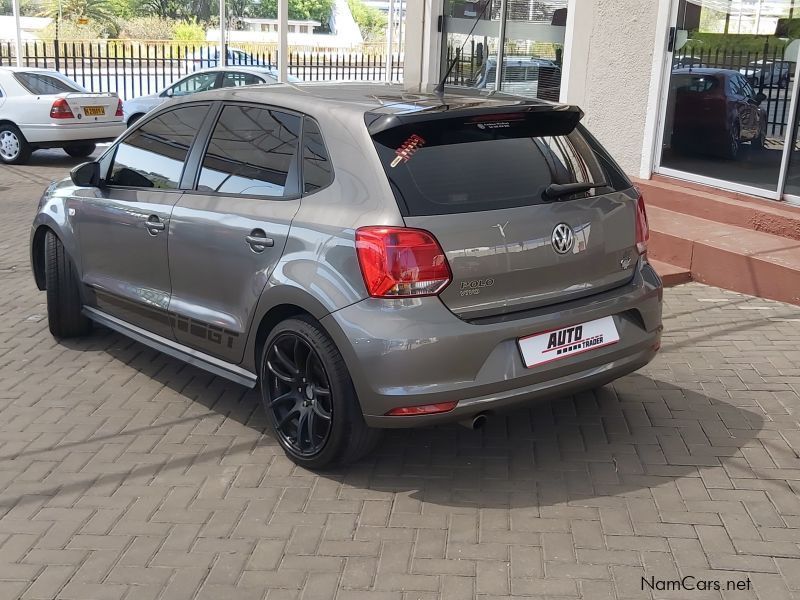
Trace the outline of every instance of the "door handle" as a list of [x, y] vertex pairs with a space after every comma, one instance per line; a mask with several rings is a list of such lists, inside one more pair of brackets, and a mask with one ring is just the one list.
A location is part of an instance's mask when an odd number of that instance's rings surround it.
[[145, 226], [150, 234], [154, 236], [158, 234], [159, 231], [165, 230], [166, 226], [160, 219], [157, 215], [150, 215], [145, 223]]
[[263, 230], [257, 229], [251, 232], [250, 235], [246, 236], [245, 240], [253, 252], [259, 253], [264, 251], [268, 247], [274, 247], [274, 241], [272, 238], [268, 238]]

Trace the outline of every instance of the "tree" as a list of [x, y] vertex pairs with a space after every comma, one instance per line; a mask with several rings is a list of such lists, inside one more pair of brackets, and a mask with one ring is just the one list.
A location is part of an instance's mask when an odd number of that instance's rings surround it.
[[365, 41], [369, 42], [379, 40], [385, 37], [385, 32], [387, 25], [387, 16], [378, 10], [365, 4], [362, 0], [348, 0], [348, 5]]
[[[289, 18], [299, 20], [312, 20], [320, 22], [323, 26], [327, 26], [333, 10], [334, 0], [289, 0]], [[277, 0], [259, 0], [254, 12], [261, 18], [277, 18]]]
[[42, 14], [56, 21], [60, 20], [72, 22], [77, 22], [84, 19], [113, 31], [117, 29], [116, 19], [111, 6], [108, 0], [48, 0], [44, 10]]

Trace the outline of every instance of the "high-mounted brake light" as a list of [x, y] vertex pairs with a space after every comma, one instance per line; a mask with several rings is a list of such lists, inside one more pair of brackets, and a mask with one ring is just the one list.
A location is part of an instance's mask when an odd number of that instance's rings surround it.
[[50, 113], [50, 117], [54, 119], [70, 119], [74, 118], [74, 115], [66, 100], [63, 98], [58, 98], [53, 102]]
[[356, 229], [356, 247], [358, 259], [367, 290], [370, 296], [378, 298], [398, 298], [427, 296], [439, 294], [451, 281], [451, 273], [444, 253], [439, 244], [432, 234], [424, 230], [396, 227], [369, 226]]
[[646, 258], [648, 248], [649, 236], [649, 226], [646, 211], [645, 203], [643, 197], [640, 192], [637, 202], [636, 219], [636, 245], [638, 253]]
[[117, 108], [115, 113], [115, 117], [124, 117], [123, 107], [123, 103], [121, 99], [118, 99], [118, 103]]

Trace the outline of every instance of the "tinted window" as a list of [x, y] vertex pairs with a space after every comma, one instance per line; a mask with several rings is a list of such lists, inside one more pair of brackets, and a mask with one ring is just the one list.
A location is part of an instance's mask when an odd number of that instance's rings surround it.
[[377, 150], [399, 202], [408, 215], [431, 215], [513, 208], [544, 203], [543, 193], [550, 184], [585, 183], [606, 184], [579, 196], [607, 193], [612, 190], [630, 188], [630, 183], [592, 138], [575, 126], [575, 116], [549, 111], [545, 113], [520, 113], [423, 122], [398, 126], [373, 136]]
[[672, 84], [676, 86], [678, 92], [685, 93], [704, 93], [716, 88], [719, 82], [716, 77], [704, 75], [674, 75]]
[[110, 174], [106, 182], [110, 185], [147, 188], [174, 189], [178, 187], [187, 154], [197, 132], [201, 126], [208, 110], [208, 106], [191, 106], [170, 111], [144, 124], [128, 136], [117, 146]]
[[249, 73], [244, 73], [226, 72], [223, 76], [222, 87], [237, 87], [265, 83], [261, 78]]
[[303, 168], [304, 194], [312, 193], [331, 184], [333, 180], [333, 169], [320, 131], [316, 122], [306, 117], [304, 121], [303, 140]]
[[14, 74], [15, 79], [26, 89], [31, 93], [37, 95], [53, 95], [68, 92], [83, 92], [85, 91], [77, 85], [60, 78], [40, 73], [28, 72], [19, 72]]
[[226, 106], [223, 111], [212, 135], [202, 166], [198, 186], [201, 191], [248, 195], [277, 197], [297, 193], [296, 185], [288, 186], [290, 172], [294, 171], [301, 121], [299, 117], [270, 109], [241, 106]]
[[209, 73], [203, 73], [189, 77], [175, 85], [171, 89], [174, 96], [181, 96], [209, 90], [214, 88], [218, 74], [216, 71]]

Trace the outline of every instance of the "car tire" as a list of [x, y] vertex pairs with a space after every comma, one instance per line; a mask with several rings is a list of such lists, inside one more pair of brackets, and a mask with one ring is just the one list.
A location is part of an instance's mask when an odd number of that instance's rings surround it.
[[766, 125], [764, 124], [761, 128], [758, 137], [753, 140], [750, 145], [755, 150], [761, 151], [766, 149], [767, 135]]
[[19, 129], [11, 123], [0, 124], [0, 161], [6, 164], [25, 164], [29, 159], [33, 149]]
[[70, 156], [76, 158], [84, 158], [90, 156], [96, 149], [96, 144], [92, 143], [80, 143], [78, 144], [71, 144], [64, 147], [64, 151]]
[[724, 157], [730, 160], [735, 160], [738, 158], [741, 145], [740, 138], [740, 131], [738, 122], [731, 126], [729, 134], [729, 139], [727, 145], [723, 150]]
[[135, 114], [131, 116], [127, 122], [127, 127], [129, 127], [133, 126], [136, 122], [142, 118], [143, 114], [139, 113], [140, 114]]
[[45, 273], [48, 325], [52, 335], [58, 339], [84, 336], [91, 331], [91, 321], [82, 314], [82, 305], [79, 286], [79, 278], [74, 265], [60, 239], [52, 232], [48, 231], [45, 240]]
[[312, 470], [358, 461], [375, 448], [381, 436], [381, 431], [366, 426], [350, 375], [339, 351], [332, 340], [316, 321], [309, 317], [297, 317], [282, 321], [271, 331], [261, 353], [260, 366], [260, 383], [262, 403], [275, 436], [289, 458], [299, 465]]

